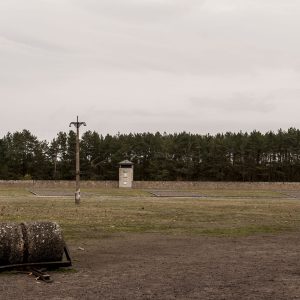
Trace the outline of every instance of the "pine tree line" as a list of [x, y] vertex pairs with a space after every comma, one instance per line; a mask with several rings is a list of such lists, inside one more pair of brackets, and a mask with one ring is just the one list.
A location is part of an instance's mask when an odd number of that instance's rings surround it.
[[[264, 134], [257, 131], [249, 133], [231, 133], [211, 135], [202, 135], [183, 132], [178, 134], [142, 133], [136, 134], [100, 135], [96, 132], [88, 131], [83, 134], [81, 140], [81, 178], [88, 180], [116, 180], [118, 176], [118, 163], [126, 158], [134, 163], [135, 180], [174, 180], [249, 181], [300, 181], [300, 130], [292, 128], [286, 131], [280, 130], [276, 133], [270, 131]], [[7, 133], [0, 141], [0, 179], [4, 180], [21, 179], [45, 179], [68, 180], [74, 179], [75, 173], [75, 133], [71, 131], [67, 133], [59, 132], [51, 142], [41, 141], [27, 130], [21, 132]]]

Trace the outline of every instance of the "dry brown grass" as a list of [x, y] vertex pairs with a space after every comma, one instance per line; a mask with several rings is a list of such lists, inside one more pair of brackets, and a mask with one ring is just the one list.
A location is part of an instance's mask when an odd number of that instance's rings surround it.
[[[296, 231], [300, 229], [300, 201], [281, 198], [272, 199], [267, 198], [270, 194], [266, 193], [266, 199], [262, 198], [261, 194], [259, 199], [230, 199], [229, 191], [224, 192], [224, 200], [220, 191], [217, 199], [177, 198], [157, 198], [148, 196], [144, 191], [136, 191], [106, 190], [106, 194], [100, 191], [92, 191], [89, 197], [83, 198], [80, 206], [75, 206], [73, 198], [69, 197], [51, 198], [37, 198], [24, 189], [0, 189], [0, 222], [12, 221], [49, 220], [60, 222], [68, 239], [100, 238], [114, 233], [127, 232], [154, 232], [170, 234], [184, 234], [223, 235], [227, 236], [246, 235], [262, 233], [273, 233], [292, 230]], [[253, 195], [252, 191], [245, 191], [242, 195]]]

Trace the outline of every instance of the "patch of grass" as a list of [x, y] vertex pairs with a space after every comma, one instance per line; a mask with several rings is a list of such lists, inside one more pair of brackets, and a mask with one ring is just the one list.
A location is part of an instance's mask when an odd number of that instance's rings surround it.
[[219, 198], [215, 200], [191, 198], [159, 198], [133, 195], [113, 196], [114, 190], [110, 196], [101, 196], [93, 195], [89, 197], [83, 197], [80, 206], [75, 206], [73, 198], [37, 198], [32, 195], [23, 198], [21, 190], [19, 194], [0, 197], [0, 222], [15, 221], [13, 222], [48, 220], [58, 222], [62, 226], [66, 239], [79, 240], [96, 238], [100, 239], [110, 237], [117, 233], [125, 232], [142, 233], [151, 232], [169, 234], [198, 234], [212, 236], [240, 236], [264, 233], [273, 233], [300, 230], [300, 201], [285, 199], [241, 199]]
[[10, 197], [26, 196], [30, 196], [31, 194], [29, 190], [29, 188], [22, 187], [16, 188], [18, 187], [0, 187], [0, 197], [5, 197], [3, 196]]
[[232, 228], [222, 228], [206, 229], [197, 231], [197, 233], [202, 234], [214, 236], [250, 236], [250, 235], [262, 233], [267, 234], [272, 234], [279, 233], [292, 230], [292, 228], [288, 226], [270, 226], [262, 225], [260, 226], [251, 226]]

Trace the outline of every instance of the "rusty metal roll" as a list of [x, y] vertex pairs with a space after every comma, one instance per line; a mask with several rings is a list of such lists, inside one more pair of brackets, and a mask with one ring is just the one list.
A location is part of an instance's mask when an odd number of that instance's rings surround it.
[[63, 256], [65, 244], [60, 226], [54, 222], [27, 222], [25, 223], [0, 223], [0, 265], [4, 265], [26, 263], [48, 262], [61, 261]]

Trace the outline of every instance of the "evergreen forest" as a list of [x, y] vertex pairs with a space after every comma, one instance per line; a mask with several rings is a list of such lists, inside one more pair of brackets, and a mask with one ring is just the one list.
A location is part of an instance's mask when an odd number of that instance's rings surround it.
[[[241, 132], [210, 135], [202, 135], [183, 132], [174, 134], [148, 133], [107, 135], [103, 136], [96, 132], [88, 131], [81, 136], [80, 148], [81, 178], [85, 180], [118, 180], [118, 162], [127, 159], [134, 163], [134, 180], [211, 181], [300, 181], [300, 130], [293, 128], [284, 131], [261, 133], [257, 131], [246, 133]], [[51, 141], [40, 140], [26, 129], [20, 132], [8, 133], [0, 140], [0, 179], [5, 180], [31, 179], [36, 180], [72, 180], [75, 176], [75, 150], [76, 136], [74, 131], [61, 132]]]

